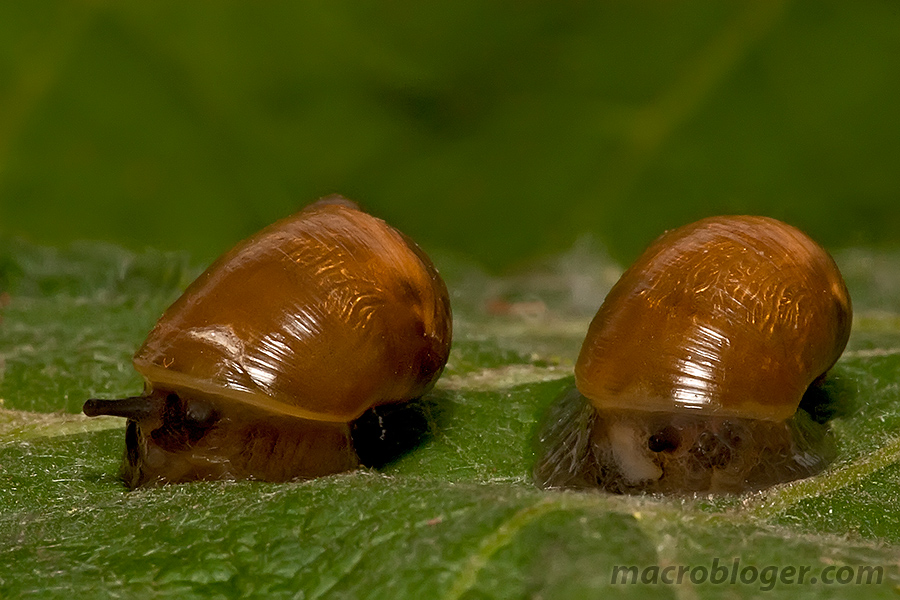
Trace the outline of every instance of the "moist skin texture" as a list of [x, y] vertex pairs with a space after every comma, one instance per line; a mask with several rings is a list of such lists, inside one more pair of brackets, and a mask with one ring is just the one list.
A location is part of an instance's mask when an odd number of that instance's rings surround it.
[[219, 258], [166, 310], [134, 357], [134, 367], [145, 379], [145, 395], [121, 400], [88, 400], [83, 408], [86, 415], [113, 415], [128, 418], [123, 478], [130, 487], [202, 479], [256, 479], [272, 481], [315, 477], [356, 468], [360, 461], [352, 439], [360, 417], [375, 407], [407, 403], [430, 390], [444, 368], [450, 349], [452, 322], [447, 288], [430, 260], [408, 237], [340, 197], [328, 197], [250, 237]]
[[666, 412], [599, 410], [573, 386], [557, 400], [542, 429], [538, 443], [538, 460], [534, 469], [534, 481], [543, 488], [599, 488], [616, 493], [654, 493], [677, 494], [704, 493], [738, 493], [757, 490], [819, 473], [833, 460], [835, 452], [833, 437], [827, 424], [815, 423], [802, 408], [789, 419], [781, 421], [703, 415], [696, 412]]
[[534, 480], [543, 487], [599, 487], [615, 492], [742, 492], [812, 475], [822, 470], [833, 457], [833, 443], [827, 426], [813, 421], [799, 405], [806, 392], [819, 384], [841, 354], [849, 338], [852, 314], [849, 295], [837, 266], [825, 250], [796, 228], [764, 216], [711, 217], [663, 234], [633, 264], [610, 291], [591, 324], [575, 367], [575, 387], [556, 402], [541, 432]]
[[184, 397], [170, 391], [158, 390], [142, 398], [149, 408], [129, 419], [126, 428], [126, 448], [120, 475], [129, 488], [202, 480], [235, 479], [254, 479], [274, 482], [317, 477], [354, 469], [360, 464], [351, 439], [349, 424], [314, 421], [262, 411], [255, 407], [203, 397]]

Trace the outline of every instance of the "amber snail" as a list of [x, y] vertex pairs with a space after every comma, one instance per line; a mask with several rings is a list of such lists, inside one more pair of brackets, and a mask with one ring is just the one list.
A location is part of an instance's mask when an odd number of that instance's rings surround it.
[[742, 492], [805, 477], [821, 471], [833, 457], [833, 440], [828, 427], [797, 408], [807, 391], [816, 389], [843, 352], [849, 338], [852, 311], [848, 290], [832, 257], [804, 233], [776, 219], [752, 216], [710, 217], [665, 233], [654, 242], [621, 277], [611, 290], [591, 323], [575, 367], [575, 387], [565, 392], [552, 408], [539, 434], [535, 481], [542, 487], [600, 487], [613, 492]]
[[352, 424], [370, 408], [419, 398], [433, 386], [447, 361], [451, 339], [451, 314], [447, 288], [429, 258], [410, 238], [337, 195], [322, 200], [248, 238], [219, 258], [165, 311], [133, 358], [134, 367], [146, 380], [142, 396], [116, 400], [87, 400], [83, 409], [88, 416], [111, 415], [127, 418], [125, 458], [121, 474], [129, 486], [207, 479], [254, 479], [274, 481], [314, 477], [353, 469], [360, 463], [351, 434]]

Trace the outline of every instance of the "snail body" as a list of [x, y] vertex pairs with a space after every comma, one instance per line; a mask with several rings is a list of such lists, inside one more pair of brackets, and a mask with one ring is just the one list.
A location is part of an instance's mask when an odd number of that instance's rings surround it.
[[121, 400], [88, 400], [83, 411], [89, 415], [109, 414], [128, 418], [124, 477], [131, 486], [198, 479], [253, 478], [274, 481], [322, 475], [352, 469], [360, 463], [351, 436], [351, 424], [370, 408], [417, 399], [433, 387], [446, 362], [452, 337], [448, 290], [428, 257], [406, 236], [342, 198], [329, 197], [258, 232], [220, 257], [165, 311], [133, 358], [134, 368], [146, 379], [143, 396]]
[[545, 487], [598, 486], [615, 491], [743, 491], [806, 476], [824, 468], [830, 451], [828, 432], [797, 409], [807, 390], [817, 387], [841, 354], [849, 338], [852, 311], [848, 291], [834, 261], [827, 252], [797, 228], [767, 217], [710, 217], [661, 235], [615, 283], [590, 325], [575, 368], [575, 390], [569, 391], [555, 408], [542, 433], [542, 455], [535, 469], [536, 482]]

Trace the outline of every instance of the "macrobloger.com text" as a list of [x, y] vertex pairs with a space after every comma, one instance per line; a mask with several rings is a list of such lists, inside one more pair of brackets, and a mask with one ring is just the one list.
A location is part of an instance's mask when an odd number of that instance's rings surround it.
[[739, 558], [721, 560], [715, 557], [710, 565], [653, 565], [641, 567], [633, 565], [616, 565], [612, 567], [610, 583], [616, 585], [642, 584], [649, 585], [680, 585], [687, 584], [700, 585], [704, 584], [757, 586], [760, 591], [771, 591], [776, 585], [878, 585], [882, 583], [884, 572], [883, 566], [849, 565], [818, 567], [795, 565], [780, 566], [776, 565], [757, 566], [753, 565], [742, 565]]

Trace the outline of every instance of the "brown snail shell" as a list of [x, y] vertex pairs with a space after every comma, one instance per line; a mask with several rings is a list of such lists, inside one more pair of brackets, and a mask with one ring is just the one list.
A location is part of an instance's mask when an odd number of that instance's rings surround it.
[[797, 411], [806, 390], [819, 384], [841, 354], [849, 338], [852, 312], [847, 288], [834, 261], [826, 251], [798, 229], [771, 218], [749, 216], [711, 217], [663, 234], [640, 256], [609, 292], [589, 328], [575, 368], [575, 387], [557, 406], [542, 433], [542, 452], [535, 469], [536, 482], [544, 487], [598, 486], [615, 491], [742, 491], [810, 475], [827, 465], [830, 443], [828, 432]]
[[276, 481], [334, 473], [358, 466], [349, 425], [372, 407], [419, 398], [433, 386], [447, 361], [451, 338], [451, 315], [447, 288], [430, 260], [409, 238], [340, 197], [329, 197], [260, 231], [221, 256], [166, 310], [134, 357], [134, 367], [145, 379], [144, 395], [122, 400], [88, 400], [83, 411], [89, 415], [110, 414], [129, 418], [124, 476], [130, 486], [201, 479], [248, 478]]

